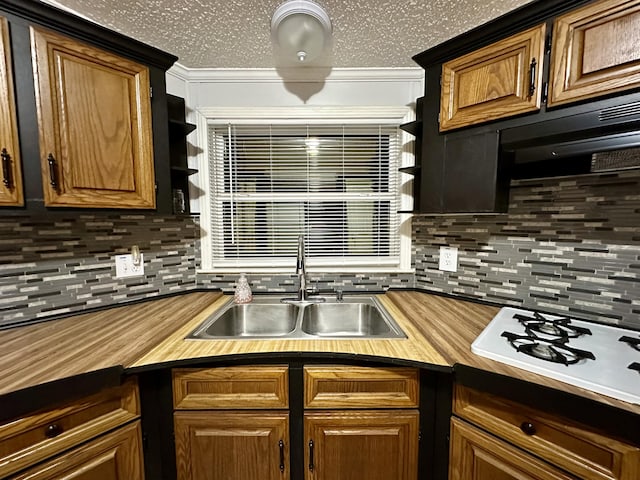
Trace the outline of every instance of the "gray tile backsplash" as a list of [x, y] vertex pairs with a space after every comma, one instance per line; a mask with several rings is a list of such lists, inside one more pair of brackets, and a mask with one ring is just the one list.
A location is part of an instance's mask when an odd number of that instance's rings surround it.
[[[379, 292], [392, 288], [408, 288], [413, 287], [414, 275], [410, 274], [387, 273], [341, 274], [323, 274], [307, 273], [308, 287], [324, 294], [333, 294], [337, 290], [341, 290], [346, 293], [371, 292]], [[253, 293], [282, 293], [287, 292], [293, 294], [296, 290], [298, 283], [297, 276], [288, 274], [281, 274], [257, 275], [247, 274]], [[234, 274], [221, 275], [207, 274], [198, 274], [198, 284], [204, 288], [217, 288], [229, 293], [233, 292], [238, 275]]]
[[[309, 274], [309, 281], [321, 291], [379, 291], [389, 288], [418, 287], [422, 289], [554, 312], [640, 328], [640, 170], [590, 176], [513, 182], [508, 215], [416, 216], [413, 220], [413, 255], [416, 274]], [[0, 218], [0, 326], [11, 324], [197, 288], [216, 288], [231, 292], [238, 275], [195, 274], [200, 259], [198, 218], [146, 215], [55, 212], [44, 217], [30, 216]], [[145, 257], [145, 276], [114, 280], [113, 255], [126, 252], [137, 243]], [[296, 283], [294, 275], [248, 275], [254, 292], [294, 292]], [[455, 273], [440, 272], [437, 267], [440, 245], [458, 246], [459, 250], [459, 270]]]
[[[197, 224], [189, 217], [163, 217], [148, 215], [124, 215], [61, 213], [56, 212], [40, 217], [0, 217], [0, 326], [61, 314], [81, 311], [89, 308], [125, 302], [195, 288], [196, 261], [194, 244], [199, 233]], [[135, 243], [144, 255], [145, 276], [115, 279], [114, 255], [128, 252]]]
[[[617, 323], [640, 328], [640, 170], [607, 174], [512, 182], [509, 213], [504, 215], [415, 217], [413, 221], [414, 257], [416, 272], [416, 286], [424, 289], [531, 308], [611, 323]], [[438, 271], [439, 247], [445, 245], [459, 247], [459, 270], [454, 273]]]

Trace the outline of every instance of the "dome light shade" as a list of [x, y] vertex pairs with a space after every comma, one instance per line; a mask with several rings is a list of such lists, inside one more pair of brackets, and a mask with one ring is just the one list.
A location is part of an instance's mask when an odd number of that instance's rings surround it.
[[321, 6], [308, 0], [288, 0], [279, 6], [274, 12], [271, 23], [271, 30], [272, 40], [284, 60], [292, 63], [305, 64], [312, 62], [323, 54], [330, 41], [332, 28], [328, 14]]

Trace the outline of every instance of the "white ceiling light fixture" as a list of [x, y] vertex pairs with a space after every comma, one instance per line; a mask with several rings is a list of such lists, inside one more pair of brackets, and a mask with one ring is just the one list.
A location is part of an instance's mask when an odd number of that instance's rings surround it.
[[282, 59], [291, 63], [304, 64], [311, 63], [322, 55], [330, 43], [332, 30], [330, 18], [324, 9], [317, 3], [307, 0], [288, 0], [279, 6], [274, 12], [271, 23], [272, 40], [277, 48]]

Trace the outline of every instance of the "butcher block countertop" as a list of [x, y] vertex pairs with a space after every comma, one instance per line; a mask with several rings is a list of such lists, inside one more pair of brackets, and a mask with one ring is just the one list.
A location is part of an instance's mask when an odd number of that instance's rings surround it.
[[186, 335], [230, 299], [218, 292], [196, 292], [113, 308], [0, 332], [0, 373], [0, 395], [85, 373], [120, 365], [133, 371], [178, 363], [184, 365], [191, 361], [250, 354], [289, 353], [298, 355], [302, 352], [345, 355], [406, 362], [433, 368], [447, 369], [457, 364], [464, 365], [557, 389], [640, 414], [640, 406], [617, 400], [475, 355], [471, 351], [471, 344], [498, 311], [497, 307], [441, 296], [411, 291], [393, 291], [377, 297], [408, 336], [404, 339], [286, 340], [185, 340]]

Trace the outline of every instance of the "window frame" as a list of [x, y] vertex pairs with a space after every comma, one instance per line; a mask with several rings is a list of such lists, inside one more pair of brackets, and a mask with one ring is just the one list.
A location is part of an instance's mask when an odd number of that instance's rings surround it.
[[[273, 262], [272, 266], [250, 267], [246, 264], [233, 264], [213, 266], [210, 203], [206, 200], [211, 194], [209, 182], [210, 169], [209, 158], [208, 126], [212, 124], [276, 124], [280, 125], [305, 123], [334, 125], [365, 124], [377, 125], [381, 124], [398, 125], [415, 120], [415, 115], [411, 107], [354, 107], [338, 106], [334, 107], [300, 106], [294, 107], [250, 108], [242, 107], [203, 108], [194, 112], [197, 127], [198, 144], [200, 148], [196, 156], [196, 164], [199, 171], [195, 179], [202, 199], [199, 203], [201, 235], [200, 241], [201, 255], [201, 263], [197, 273], [213, 273], [218, 274], [247, 272], [255, 274], [290, 273], [295, 266], [295, 260], [288, 262]], [[329, 266], [308, 258], [307, 270], [313, 273], [356, 273], [371, 272], [412, 273], [411, 256], [411, 214], [402, 212], [399, 216], [400, 253], [398, 263], [365, 266], [349, 262], [339, 266]], [[400, 172], [400, 211], [411, 211], [413, 202], [412, 191], [412, 175]], [[413, 141], [413, 137], [401, 129], [400, 134], [400, 167], [413, 166], [415, 161], [413, 150], [405, 146]]]

